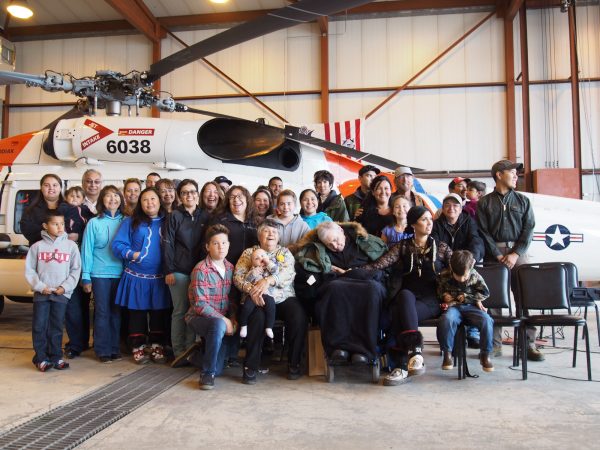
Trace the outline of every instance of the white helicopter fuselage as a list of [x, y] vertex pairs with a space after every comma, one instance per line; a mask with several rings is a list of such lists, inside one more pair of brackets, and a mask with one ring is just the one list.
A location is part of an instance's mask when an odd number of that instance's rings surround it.
[[[65, 188], [81, 184], [82, 173], [89, 168], [95, 168], [103, 174], [104, 184], [122, 185], [125, 179], [133, 177], [144, 179], [149, 172], [158, 172], [163, 177], [175, 179], [191, 178], [201, 184], [223, 174], [236, 184], [245, 186], [252, 192], [260, 185], [266, 185], [270, 177], [279, 176], [284, 182], [284, 186], [297, 193], [313, 185], [313, 174], [318, 170], [327, 169], [333, 173], [337, 184], [356, 179], [360, 163], [345, 157], [328, 154], [320, 149], [300, 144], [300, 163], [293, 169], [274, 166], [270, 163], [265, 166], [248, 165], [248, 161], [229, 162], [209, 156], [200, 146], [197, 135], [205, 121], [183, 121], [164, 119], [120, 117], [84, 117], [76, 119], [61, 120], [52, 132], [48, 130], [11, 137], [0, 141], [0, 159], [2, 186], [0, 210], [0, 232], [11, 240], [0, 243], [3, 248], [24, 246], [28, 243], [19, 232], [18, 221], [22, 212], [22, 192], [38, 190], [40, 177], [46, 173], [55, 173], [65, 181]], [[536, 218], [535, 234], [529, 250], [532, 262], [561, 261], [573, 262], [579, 267], [580, 280], [600, 280], [600, 266], [594, 258], [600, 251], [600, 203], [533, 194], [527, 194], [531, 200]], [[33, 295], [24, 278], [24, 261], [22, 255], [5, 257], [0, 250], [0, 295], [23, 297]], [[430, 210], [435, 208], [447, 192], [447, 181], [415, 179], [416, 190], [426, 198]], [[53, 155], [46, 154], [42, 145], [47, 138], [51, 138]]]

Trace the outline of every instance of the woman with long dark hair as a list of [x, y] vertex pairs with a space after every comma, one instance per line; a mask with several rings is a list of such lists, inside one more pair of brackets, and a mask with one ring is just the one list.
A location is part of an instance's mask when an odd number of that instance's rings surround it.
[[[134, 361], [139, 364], [147, 363], [150, 359], [158, 363], [165, 363], [164, 347], [166, 338], [165, 325], [171, 302], [170, 294], [164, 280], [161, 244], [162, 226], [165, 219], [165, 212], [160, 202], [158, 194], [154, 188], [146, 188], [140, 195], [139, 202], [132, 215], [124, 220], [112, 243], [113, 254], [124, 262], [124, 273], [121, 279], [116, 296], [116, 304], [129, 309], [129, 340], [132, 350]], [[148, 344], [150, 356], [145, 351]]]
[[394, 218], [389, 203], [392, 192], [392, 185], [389, 179], [383, 175], [378, 175], [372, 181], [370, 185], [370, 190], [362, 204], [363, 211], [358, 220], [366, 229], [368, 233], [377, 236], [381, 236], [382, 230], [387, 226], [393, 224]]

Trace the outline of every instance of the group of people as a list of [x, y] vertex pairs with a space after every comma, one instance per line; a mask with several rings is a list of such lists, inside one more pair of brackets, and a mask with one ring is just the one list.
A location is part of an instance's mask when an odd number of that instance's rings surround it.
[[[25, 273], [35, 293], [33, 323], [34, 363], [40, 371], [68, 368], [61, 347], [63, 325], [67, 330], [66, 358], [74, 358], [89, 347], [89, 300], [92, 293], [94, 302], [93, 347], [102, 364], [121, 359], [121, 339], [124, 335], [135, 363], [163, 363], [170, 359], [168, 348], [172, 348], [173, 368], [193, 363], [201, 367], [200, 388], [210, 389], [226, 364], [236, 364], [240, 337], [246, 341], [242, 377], [245, 384], [255, 384], [264, 344], [272, 342], [275, 319], [284, 321], [289, 380], [300, 378], [307, 329], [310, 321], [320, 326], [325, 353], [332, 362], [370, 364], [379, 356], [382, 331], [386, 337], [384, 346], [394, 367], [384, 380], [384, 385], [396, 385], [425, 372], [419, 321], [441, 316], [437, 337], [444, 355], [442, 369], [451, 369], [454, 336], [461, 321], [473, 326], [483, 370], [494, 370], [490, 355], [501, 353], [500, 331], [495, 329], [483, 303], [490, 293], [473, 266], [482, 259], [498, 261], [512, 268], [524, 263], [535, 220], [527, 198], [515, 191], [519, 165], [503, 159], [491, 168], [496, 187], [488, 196], [482, 183], [459, 178], [452, 180], [437, 219], [414, 188], [411, 168], [397, 167], [392, 181], [371, 165], [360, 168], [358, 190], [345, 198], [334, 190], [334, 175], [323, 169], [314, 174], [314, 189], [304, 189], [298, 197], [276, 176], [252, 193], [222, 175], [200, 187], [195, 180], [167, 180], [152, 172], [145, 181], [126, 179], [122, 189], [109, 185], [102, 187], [102, 174], [93, 168], [84, 173], [81, 187], [68, 189], [63, 200], [61, 179], [53, 173], [41, 177], [39, 197], [24, 211], [20, 226], [30, 244]], [[544, 358], [531, 340], [529, 358]]]

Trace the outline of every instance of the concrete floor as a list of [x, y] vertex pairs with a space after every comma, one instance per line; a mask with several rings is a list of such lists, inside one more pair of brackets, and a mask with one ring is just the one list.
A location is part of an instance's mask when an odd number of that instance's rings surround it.
[[[226, 371], [213, 391], [199, 391], [196, 373], [84, 443], [80, 448], [108, 449], [201, 448], [404, 448], [595, 448], [600, 437], [600, 388], [596, 382], [570, 381], [530, 373], [528, 381], [522, 381], [520, 372], [509, 369], [511, 359], [509, 347], [504, 346], [504, 356], [494, 360], [496, 371], [483, 374], [476, 359], [476, 351], [469, 351], [471, 372], [481, 375], [478, 379], [456, 380], [456, 371], [441, 371], [438, 349], [433, 343], [433, 330], [426, 329], [424, 335], [432, 343], [426, 347], [427, 374], [404, 385], [392, 388], [372, 385], [366, 370], [338, 370], [334, 384], [326, 383], [323, 377], [304, 377], [297, 382], [286, 381], [284, 366], [273, 366], [270, 374], [261, 376], [256, 386], [246, 386], [240, 383], [240, 369]], [[90, 352], [72, 362], [70, 371], [38, 373], [30, 362], [32, 356], [30, 330], [31, 306], [7, 302], [4, 313], [0, 317], [0, 432], [50, 409], [72, 400], [138, 368], [129, 360], [107, 365], [99, 364]], [[547, 347], [545, 363], [530, 363], [529, 369], [557, 376], [586, 379], [584, 352], [579, 354], [578, 368], [570, 368], [571, 351]], [[594, 315], [590, 318], [594, 379], [600, 379], [600, 360]], [[572, 343], [572, 334], [569, 329], [564, 340], [559, 340], [557, 345], [568, 348]]]

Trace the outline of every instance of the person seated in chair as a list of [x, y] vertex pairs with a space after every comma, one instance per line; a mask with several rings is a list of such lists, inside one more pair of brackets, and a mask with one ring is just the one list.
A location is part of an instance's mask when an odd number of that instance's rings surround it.
[[441, 315], [437, 329], [437, 337], [443, 353], [442, 370], [449, 370], [453, 369], [452, 351], [457, 330], [462, 323], [477, 328], [481, 334], [481, 343], [480, 362], [484, 371], [489, 372], [495, 370], [489, 356], [493, 347], [493, 320], [487, 313], [487, 309], [483, 306], [482, 302], [489, 297], [489, 289], [481, 276], [474, 268], [475, 260], [471, 252], [464, 250], [454, 251], [450, 260], [450, 268], [441, 272], [437, 290], [439, 298], [442, 302], [440, 306], [445, 312]]
[[[321, 329], [322, 342], [326, 355], [334, 363], [350, 362], [365, 364], [377, 358], [377, 344], [381, 307], [386, 294], [380, 271], [372, 272], [356, 268], [378, 259], [386, 250], [386, 244], [377, 237], [368, 234], [359, 223], [346, 223], [324, 222], [305, 236], [298, 244], [299, 250], [296, 255], [298, 275], [295, 282], [300, 294], [305, 293], [304, 300], [314, 301], [314, 312]], [[308, 291], [311, 299], [305, 298]]]

